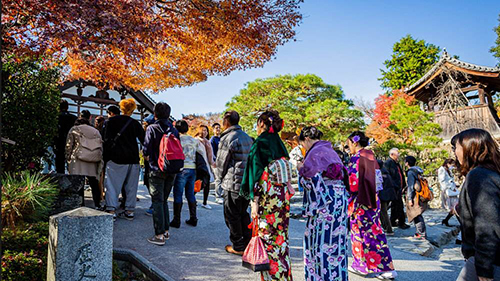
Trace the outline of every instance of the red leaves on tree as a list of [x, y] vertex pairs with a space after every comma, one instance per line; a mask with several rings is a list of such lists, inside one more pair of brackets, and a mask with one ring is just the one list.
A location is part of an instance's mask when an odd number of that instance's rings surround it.
[[392, 109], [395, 104], [397, 104], [400, 99], [404, 99], [407, 104], [413, 104], [415, 101], [414, 97], [408, 95], [401, 90], [394, 90], [392, 95], [382, 94], [375, 99], [375, 105], [373, 121], [377, 122], [381, 128], [387, 128], [393, 123], [390, 119], [390, 114]]
[[2, 16], [4, 53], [9, 57], [44, 56], [49, 64], [63, 63], [66, 78], [90, 80], [99, 85], [129, 87], [135, 89], [148, 89], [156, 91], [176, 86], [184, 86], [205, 80], [208, 75], [220, 74], [225, 75], [235, 70], [261, 66], [272, 58], [278, 47], [294, 37], [294, 29], [302, 17], [298, 11], [301, 0], [251, 0], [245, 1], [223, 0], [218, 1], [196, 0], [5, 0], [3, 4]]

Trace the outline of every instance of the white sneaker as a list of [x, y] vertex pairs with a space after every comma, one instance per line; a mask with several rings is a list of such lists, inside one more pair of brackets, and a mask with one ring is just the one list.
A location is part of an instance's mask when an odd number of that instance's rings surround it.
[[215, 201], [215, 203], [219, 204], [223, 204], [223, 199], [219, 198], [218, 197]]
[[392, 280], [396, 278], [397, 276], [397, 272], [395, 271], [387, 271], [389, 272], [384, 272], [376, 276], [378, 279], [383, 280]]
[[201, 206], [206, 209], [211, 210], [212, 208], [210, 205], [206, 204], [207, 205], [203, 204]]

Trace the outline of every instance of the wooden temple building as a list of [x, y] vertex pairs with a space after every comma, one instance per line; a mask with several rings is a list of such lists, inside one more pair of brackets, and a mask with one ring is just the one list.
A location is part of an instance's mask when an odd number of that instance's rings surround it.
[[137, 107], [132, 116], [134, 119], [142, 121], [147, 116], [153, 113], [155, 102], [149, 95], [141, 91], [136, 91], [125, 89], [99, 89], [92, 84], [86, 81], [79, 80], [77, 81], [67, 81], [60, 86], [61, 96], [69, 102], [69, 111], [79, 117], [81, 111], [86, 109], [91, 112], [93, 119], [97, 116], [101, 115], [107, 117], [106, 108], [111, 105], [118, 105], [120, 100], [128, 98], [134, 98], [137, 103]]
[[494, 105], [494, 95], [500, 91], [500, 67], [486, 67], [464, 62], [449, 56], [445, 50], [439, 61], [419, 80], [405, 89], [406, 93], [421, 102], [424, 109], [435, 114], [435, 122], [441, 125], [443, 130], [440, 136], [445, 142], [449, 142], [456, 133], [469, 128], [481, 128], [490, 132], [495, 138], [500, 139], [500, 119]]

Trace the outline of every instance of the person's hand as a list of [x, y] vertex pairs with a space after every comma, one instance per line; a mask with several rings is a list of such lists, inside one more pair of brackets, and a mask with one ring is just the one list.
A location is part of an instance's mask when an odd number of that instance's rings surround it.
[[144, 160], [147, 161], [149, 161], [149, 156], [144, 156]]
[[414, 203], [413, 204], [413, 200], [410, 200], [409, 202], [409, 206], [412, 207], [413, 207]]
[[254, 219], [252, 218], [258, 217], [258, 204], [257, 200], [253, 200], [255, 201], [251, 201], [251, 218]]
[[492, 278], [480, 277], [478, 276], [479, 281], [491, 281], [495, 279]]

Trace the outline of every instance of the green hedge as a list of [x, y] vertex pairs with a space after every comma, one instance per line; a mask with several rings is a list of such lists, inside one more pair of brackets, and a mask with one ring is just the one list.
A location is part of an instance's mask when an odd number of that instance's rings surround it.
[[2, 280], [13, 281], [23, 281], [46, 280], [47, 261], [48, 249], [48, 239], [49, 225], [45, 221], [33, 224], [24, 224], [17, 227], [16, 229], [4, 228], [2, 234], [2, 248], [3, 252], [2, 259]]

